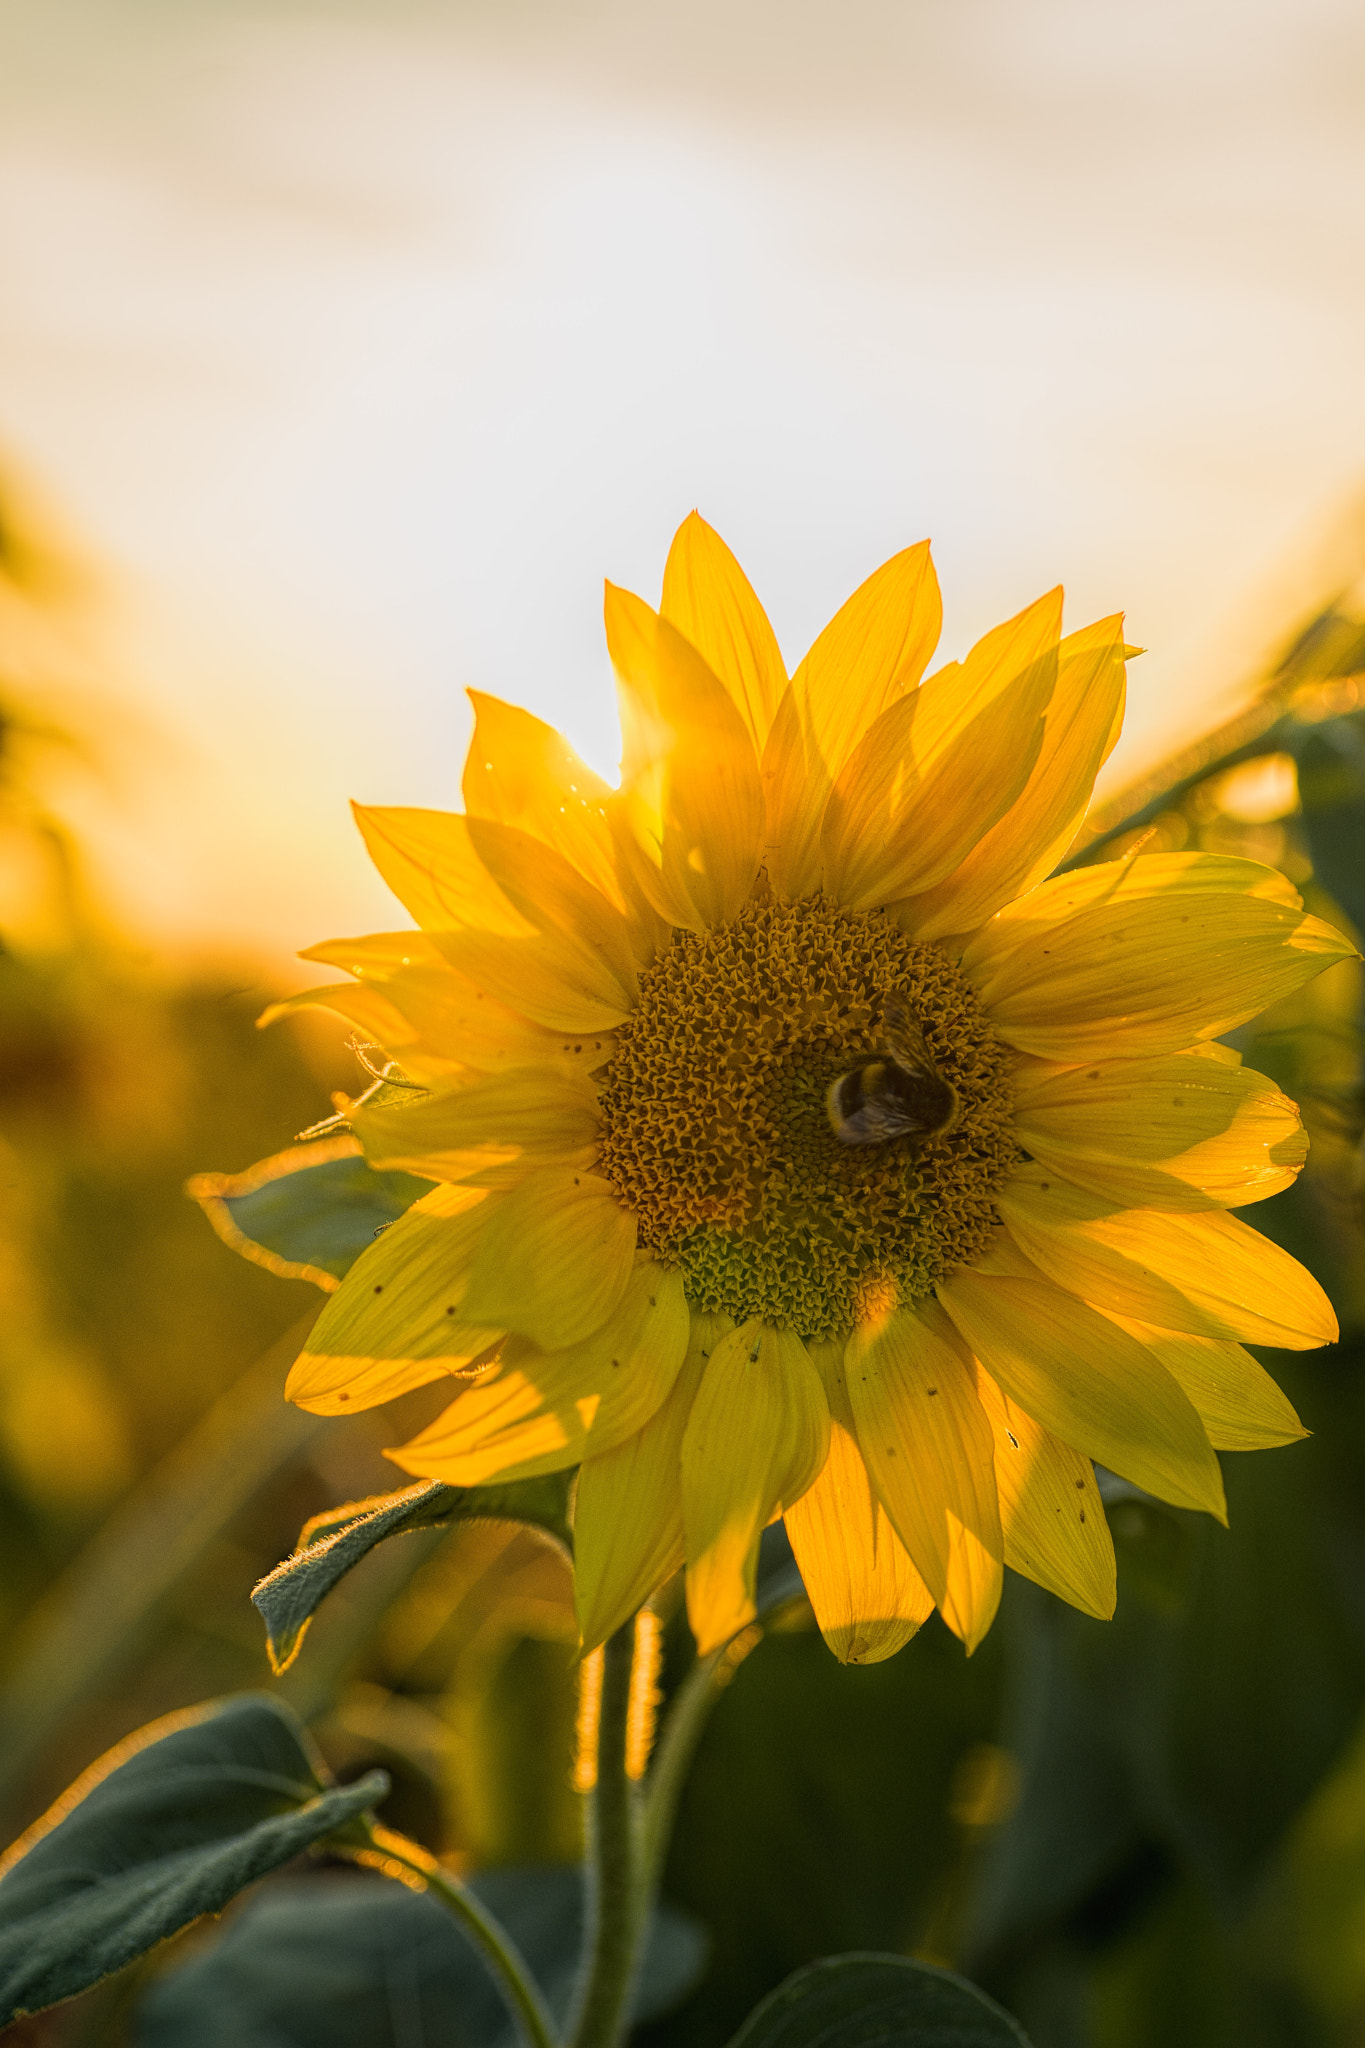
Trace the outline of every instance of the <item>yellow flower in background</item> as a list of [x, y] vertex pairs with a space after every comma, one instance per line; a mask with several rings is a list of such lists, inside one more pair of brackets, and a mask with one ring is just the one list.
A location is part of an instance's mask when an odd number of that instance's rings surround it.
[[896, 555], [848, 600], [789, 680], [769, 622], [730, 551], [695, 514], [670, 551], [660, 612], [609, 586], [606, 618], [625, 734], [621, 787], [613, 792], [538, 718], [479, 694], [461, 816], [406, 808], [357, 812], [374, 862], [421, 930], [331, 942], [310, 952], [356, 979], [300, 998], [340, 1010], [430, 1092], [354, 1114], [369, 1162], [429, 1176], [437, 1185], [364, 1253], [324, 1310], [289, 1380], [289, 1397], [317, 1413], [347, 1413], [449, 1374], [458, 1383], [446, 1411], [392, 1457], [408, 1472], [466, 1485], [577, 1466], [575, 1579], [584, 1643], [602, 1641], [685, 1562], [689, 1619], [704, 1652], [751, 1619], [758, 1535], [781, 1513], [826, 1641], [847, 1662], [891, 1655], [937, 1606], [970, 1649], [991, 1625], [1005, 1563], [1097, 1616], [1114, 1608], [1114, 1559], [1091, 1460], [1175, 1505], [1225, 1513], [1217, 1450], [1275, 1445], [1303, 1434], [1290, 1405], [1242, 1344], [1310, 1348], [1337, 1335], [1330, 1303], [1305, 1269], [1227, 1211], [1287, 1186], [1307, 1149], [1294, 1104], [1214, 1040], [1353, 950], [1270, 868], [1217, 855], [1142, 855], [1045, 880], [1072, 840], [1122, 720], [1125, 646], [1118, 617], [1061, 637], [1061, 591], [1050, 593], [923, 682], [942, 616], [927, 544]]

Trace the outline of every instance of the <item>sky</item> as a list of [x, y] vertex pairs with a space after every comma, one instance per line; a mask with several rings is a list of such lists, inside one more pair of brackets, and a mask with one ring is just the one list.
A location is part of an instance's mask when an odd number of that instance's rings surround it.
[[1365, 17], [1353, 0], [840, 0], [385, 0], [43, 0], [0, 0], [0, 443], [102, 570], [101, 687], [81, 704], [107, 765], [63, 793], [113, 902], [154, 954], [226, 946], [303, 985], [288, 956], [313, 939], [404, 922], [367, 866], [346, 802], [456, 803], [472, 685], [531, 705], [609, 772], [618, 744], [599, 610], [604, 574], [655, 600], [671, 530], [697, 504], [745, 562], [792, 662], [854, 585], [895, 549], [932, 534], [945, 597], [945, 655], [1061, 580], [1071, 625], [1122, 608], [1140, 645], [1118, 778], [1228, 710], [1266, 647], [1355, 545], [1364, 468]]

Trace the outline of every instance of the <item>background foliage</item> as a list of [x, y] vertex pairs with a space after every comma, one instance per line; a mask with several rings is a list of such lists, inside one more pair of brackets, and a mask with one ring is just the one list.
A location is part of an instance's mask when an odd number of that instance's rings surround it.
[[[1110, 1484], [1106, 1500], [1121, 1563], [1118, 1619], [1100, 1625], [1012, 1578], [998, 1627], [970, 1662], [936, 1620], [894, 1661], [860, 1671], [837, 1667], [798, 1606], [736, 1667], [687, 1782], [664, 1888], [705, 1967], [686, 1995], [639, 2025], [641, 2048], [717, 2048], [792, 1969], [839, 1950], [895, 1951], [960, 1968], [1016, 2014], [1039, 2048], [1344, 2048], [1365, 2039], [1365, 1252], [1362, 1240], [1360, 970], [1348, 964], [1240, 1034], [1243, 1053], [1301, 1100], [1315, 1141], [1307, 1174], [1253, 1217], [1314, 1268], [1336, 1299], [1345, 1334], [1332, 1353], [1268, 1357], [1314, 1435], [1281, 1452], [1225, 1457], [1231, 1530]], [[298, 1712], [343, 1784], [381, 1767], [393, 1781], [381, 1818], [488, 1883], [528, 1865], [573, 1863], [583, 1824], [571, 1773], [576, 1680], [567, 1565], [530, 1531], [485, 1524], [425, 1527], [375, 1547], [318, 1610], [302, 1657], [275, 1680], [249, 1593], [312, 1516], [395, 1485], [380, 1451], [421, 1422], [431, 1389], [368, 1416], [320, 1421], [283, 1406], [283, 1374], [319, 1294], [229, 1256], [182, 1192], [191, 1172], [245, 1168], [327, 1113], [330, 1093], [364, 1085], [340, 1032], [314, 1020], [254, 1030], [269, 992], [229, 973], [169, 973], [136, 958], [103, 922], [74, 847], [42, 801], [42, 749], [62, 743], [25, 710], [34, 682], [31, 635], [0, 726], [0, 846], [28, 902], [0, 957], [0, 1821], [10, 1839], [97, 1753], [155, 1716], [235, 1688], [272, 1688]], [[1248, 717], [1095, 823], [1085, 859], [1136, 845], [1239, 852], [1281, 866], [1323, 914], [1365, 929], [1365, 625], [1343, 598], [1294, 641]], [[307, 1862], [94, 1992], [14, 2031], [13, 2039], [164, 2047], [193, 2038], [215, 2000], [256, 1997], [239, 1929], [305, 1930], [320, 1902], [344, 1918], [359, 1880]], [[62, 594], [12, 538], [3, 563], [0, 623], [60, 613]], [[354, 2000], [327, 2022], [337, 2048], [395, 2040], [392, 2013]], [[666, 1628], [665, 1689], [685, 1674], [690, 1643], [677, 1613]]]

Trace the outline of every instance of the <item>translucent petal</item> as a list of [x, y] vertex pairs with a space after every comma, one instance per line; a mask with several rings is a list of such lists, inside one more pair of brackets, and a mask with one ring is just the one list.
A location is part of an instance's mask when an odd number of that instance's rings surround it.
[[1066, 1062], [1106, 1057], [1119, 1044], [1134, 1055], [1180, 1051], [1199, 1038], [1218, 1037], [1355, 950], [1341, 934], [1302, 911], [1284, 878], [1252, 862], [1197, 854], [1141, 856], [1104, 865], [1042, 885], [992, 919], [969, 944], [962, 961], [1003, 1039], [1027, 1052]]
[[699, 1655], [708, 1654], [753, 1620], [758, 1539], [777, 1507], [795, 1503], [815, 1479], [829, 1452], [829, 1414], [820, 1380], [800, 1339], [754, 1319], [720, 1338], [707, 1365], [682, 1442], [681, 1466], [687, 1561], [687, 1608]]
[[866, 732], [835, 781], [822, 826], [825, 888], [837, 900], [851, 909], [869, 909], [934, 885], [952, 872], [1023, 791], [1039, 755], [1044, 735], [1043, 716], [1057, 681], [1056, 649], [1039, 657], [997, 691], [980, 690], [978, 709], [963, 706], [961, 677], [949, 671], [887, 708]]
[[1153, 1352], [1182, 1387], [1199, 1415], [1215, 1449], [1239, 1451], [1273, 1447], [1301, 1439], [1308, 1434], [1282, 1390], [1258, 1362], [1237, 1343], [1162, 1330], [1139, 1320], [1111, 1312], [1111, 1317]]
[[1116, 1203], [1170, 1210], [1197, 1210], [1245, 1204], [1278, 1192], [1294, 1180], [1307, 1154], [1307, 1141], [1294, 1104], [1267, 1079], [1252, 1070], [1186, 1054], [1091, 1063], [1025, 1083], [1017, 1092], [1015, 1126], [1020, 1143], [1034, 1159], [1091, 1193]]
[[1006, 1564], [1084, 1612], [1106, 1619], [1112, 1616], [1116, 1599], [1116, 1568], [1112, 1540], [1090, 1460], [1046, 1430], [1005, 1394], [981, 1365], [976, 1366], [977, 1391], [992, 1428]]
[[756, 754], [761, 754], [776, 709], [787, 687], [787, 674], [773, 630], [742, 568], [718, 534], [694, 510], [682, 524], [674, 538], [665, 569], [660, 614], [690, 642], [726, 688], [749, 728]]
[[574, 869], [621, 913], [629, 908], [618, 876], [608, 813], [613, 792], [552, 727], [526, 710], [479, 691], [469, 690], [476, 720], [462, 783], [466, 815], [521, 829], [556, 850]]
[[877, 1491], [900, 1538], [951, 1628], [972, 1648], [986, 1632], [998, 1601], [1002, 1540], [993, 1470], [993, 1440], [968, 1367], [951, 1337], [931, 1315], [907, 1308], [855, 1328], [845, 1350], [846, 1381], [859, 1445]]
[[497, 1201], [488, 1218], [470, 1272], [461, 1310], [467, 1319], [514, 1331], [550, 1351], [577, 1344], [610, 1317], [625, 1291], [634, 1260], [637, 1229], [635, 1216], [621, 1205], [607, 1182], [585, 1172], [551, 1168], [536, 1172]]
[[1025, 787], [1007, 812], [980, 839], [954, 871], [934, 887], [897, 907], [905, 928], [926, 939], [973, 931], [1003, 904], [1035, 887], [1066, 852], [1083, 820], [1095, 778], [1116, 740], [1122, 723], [1125, 683], [1121, 620], [1104, 620], [1061, 641], [1056, 685], [1044, 715], [1041, 748]]
[[823, 1638], [841, 1663], [881, 1662], [902, 1648], [934, 1610], [933, 1598], [910, 1560], [872, 1486], [858, 1445], [843, 1377], [843, 1341], [808, 1346], [824, 1383], [831, 1411], [830, 1452], [820, 1475], [783, 1518]]
[[469, 839], [468, 820], [454, 813], [409, 807], [371, 807], [353, 804], [352, 809], [372, 860], [390, 889], [423, 929], [431, 931], [469, 927], [513, 937], [525, 937], [534, 929], [511, 905], [496, 886]]
[[824, 630], [797, 671], [775, 714], [761, 766], [766, 799], [765, 858], [770, 882], [779, 897], [798, 898], [819, 887], [822, 872], [821, 823], [832, 784], [867, 728], [888, 706], [919, 683], [941, 629], [941, 601], [927, 541], [899, 553], [866, 580]]
[[733, 1326], [731, 1318], [693, 1312], [687, 1352], [670, 1393], [641, 1429], [611, 1449], [585, 1458], [577, 1480], [574, 1527], [574, 1572], [575, 1598], [584, 1651], [589, 1651], [631, 1618], [685, 1560], [681, 1472], [682, 1440], [705, 1366], [718, 1340]]
[[405, 1105], [355, 1110], [351, 1121], [373, 1167], [404, 1164], [437, 1178], [461, 1178], [477, 1166], [484, 1151], [538, 1163], [591, 1164], [600, 1127], [597, 1093], [585, 1074], [565, 1067], [535, 1067], [514, 1068]]
[[746, 725], [725, 689], [690, 643], [637, 597], [608, 584], [606, 610], [607, 643], [618, 679], [625, 750], [622, 789], [616, 816], [638, 852], [632, 873], [661, 917], [700, 930], [735, 917], [747, 899], [761, 860], [763, 801], [757, 758]]
[[495, 1367], [458, 1397], [423, 1433], [388, 1456], [405, 1470], [456, 1485], [475, 1485], [492, 1478], [527, 1477], [577, 1464], [592, 1451], [608, 1449], [638, 1432], [669, 1395], [687, 1347], [689, 1319], [680, 1276], [648, 1261], [636, 1268], [612, 1316], [583, 1342], [554, 1351], [541, 1350], [525, 1340], [509, 1339]]
[[1177, 1214], [1123, 1207], [1080, 1190], [1036, 1164], [1020, 1167], [996, 1199], [1009, 1232], [1050, 1279], [1087, 1300], [1172, 1330], [1299, 1350], [1336, 1341], [1336, 1317], [1321, 1287], [1307, 1270], [1265, 1236], [1225, 1213]]
[[[498, 1199], [479, 1190], [443, 1186], [422, 1197], [362, 1253], [311, 1329], [306, 1346], [290, 1377], [291, 1400], [304, 1387], [313, 1395], [353, 1386], [357, 1389], [348, 1405], [356, 1407], [391, 1398], [398, 1389], [461, 1367], [505, 1326], [473, 1324], [461, 1307], [478, 1247]], [[412, 1362], [432, 1363], [433, 1371], [403, 1378]], [[395, 1368], [391, 1381], [371, 1370], [380, 1364]]]
[[976, 1358], [1007, 1395], [1055, 1436], [1160, 1498], [1225, 1518], [1221, 1473], [1196, 1412], [1175, 1379], [1151, 1352], [1096, 1310], [1043, 1280], [996, 1278], [963, 1269], [937, 1287], [938, 1295]]

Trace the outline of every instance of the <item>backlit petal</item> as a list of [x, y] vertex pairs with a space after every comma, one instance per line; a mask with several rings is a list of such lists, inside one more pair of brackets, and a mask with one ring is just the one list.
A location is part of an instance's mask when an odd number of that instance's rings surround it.
[[1002, 818], [982, 836], [956, 869], [937, 886], [897, 907], [905, 928], [926, 939], [973, 931], [1003, 904], [1035, 887], [1067, 851], [1084, 817], [1096, 774], [1111, 750], [1122, 724], [1125, 682], [1121, 620], [1113, 619], [1088, 627], [1060, 642], [1057, 682], [1044, 714], [1042, 745], [1025, 788]]
[[455, 1400], [426, 1431], [388, 1456], [405, 1470], [456, 1485], [474, 1485], [495, 1477], [527, 1477], [577, 1464], [592, 1451], [608, 1449], [638, 1432], [669, 1395], [687, 1347], [689, 1319], [680, 1276], [649, 1261], [637, 1267], [611, 1317], [581, 1343], [555, 1351], [543, 1350], [524, 1340], [508, 1339], [494, 1368]]
[[524, 709], [478, 691], [468, 691], [476, 719], [462, 784], [466, 815], [517, 828], [552, 847], [619, 912], [629, 909], [616, 869], [608, 811], [613, 792], [551, 726]]
[[1007, 1395], [1053, 1435], [1160, 1498], [1225, 1518], [1221, 1473], [1195, 1409], [1168, 1370], [1129, 1333], [1047, 1281], [988, 1277], [963, 1269], [937, 1287], [938, 1295], [981, 1365]]
[[681, 1465], [686, 1546], [688, 1615], [700, 1655], [708, 1654], [753, 1620], [758, 1539], [778, 1506], [794, 1504], [815, 1480], [829, 1451], [829, 1414], [820, 1378], [799, 1338], [754, 1319], [721, 1337], [708, 1361], [683, 1439]]
[[346, 1020], [364, 1040], [382, 1046], [412, 1078], [427, 1085], [445, 1086], [461, 1071], [458, 1062], [435, 1055], [384, 989], [352, 983], [335, 983], [304, 991], [269, 1005], [256, 1022], [263, 1028], [295, 1010], [314, 1008], [326, 1009]]
[[504, 896], [549, 947], [563, 956], [565, 977], [571, 984], [589, 987], [606, 1002], [629, 1007], [639, 995], [630, 928], [624, 915], [581, 875], [561, 853], [520, 830], [484, 819], [468, 820], [469, 841]]
[[434, 1178], [462, 1178], [480, 1163], [480, 1154], [491, 1151], [499, 1157], [520, 1157], [532, 1163], [591, 1164], [600, 1127], [596, 1091], [583, 1073], [560, 1067], [514, 1068], [410, 1103], [358, 1109], [350, 1119], [372, 1166], [397, 1165], [400, 1160]]
[[1112, 1312], [1111, 1317], [1151, 1350], [1180, 1384], [1201, 1418], [1210, 1441], [1219, 1450], [1256, 1450], [1296, 1441], [1308, 1434], [1283, 1391], [1257, 1361], [1237, 1343], [1165, 1331], [1138, 1320]]
[[910, 1560], [870, 1482], [856, 1437], [843, 1374], [843, 1340], [808, 1346], [824, 1383], [831, 1413], [830, 1452], [821, 1473], [797, 1503], [785, 1512], [785, 1525], [809, 1599], [827, 1645], [842, 1663], [875, 1663], [900, 1650], [933, 1611], [934, 1599]]
[[[376, 1040], [403, 1059], [413, 1073], [425, 1078], [411, 1062], [410, 1046], [420, 1047], [423, 1061], [440, 1060], [439, 1070], [491, 1074], [514, 1067], [545, 1063], [562, 1064], [589, 1072], [608, 1063], [615, 1050], [615, 1040], [610, 1031], [554, 1028], [534, 1021], [519, 1010], [497, 1000], [451, 966], [433, 940], [415, 933], [379, 936], [378, 940], [337, 940], [312, 949], [304, 957], [327, 960], [364, 980], [368, 989], [375, 987], [402, 1020], [401, 1032], [393, 1039], [376, 1029]], [[557, 982], [552, 989], [561, 1007], [569, 1000]], [[503, 982], [514, 979], [504, 960]], [[399, 939], [409, 943], [400, 953], [395, 946]]]
[[757, 756], [761, 754], [776, 709], [787, 687], [787, 674], [774, 632], [743, 570], [720, 536], [694, 510], [682, 524], [674, 538], [666, 564], [660, 614], [692, 644], [726, 688], [749, 728]]
[[1120, 1040], [1132, 1054], [1174, 1052], [1235, 1027], [1355, 950], [1341, 934], [1295, 907], [1299, 899], [1275, 871], [1229, 857], [1196, 854], [1135, 856], [1046, 882], [992, 919], [970, 943], [961, 964], [985, 1002], [999, 1035], [1024, 1051], [1064, 1062], [1103, 1058]]
[[845, 1350], [846, 1383], [860, 1448], [873, 1482], [898, 1535], [948, 1623], [972, 1649], [988, 1629], [999, 1599], [1002, 1540], [993, 1470], [993, 1439], [968, 1366], [949, 1333], [939, 1325], [932, 1313], [906, 1309], [856, 1327]]
[[[349, 1271], [344, 1285], [330, 1297], [290, 1375], [288, 1396], [311, 1408], [326, 1400], [319, 1412], [333, 1413], [393, 1398], [397, 1392], [463, 1366], [499, 1334], [502, 1325], [474, 1325], [461, 1308], [478, 1247], [498, 1198], [468, 1188], [439, 1187], [423, 1197], [367, 1247]], [[352, 1388], [350, 1401], [340, 1401], [340, 1391]]]
[[440, 948], [463, 983], [479, 997], [505, 1010], [515, 1010], [554, 1035], [575, 1040], [602, 1035], [625, 1021], [633, 1005], [606, 971], [590, 960], [581, 948], [562, 946], [553, 936], [538, 934], [517, 940], [469, 930], [440, 933]]
[[797, 671], [774, 717], [762, 763], [766, 808], [765, 859], [771, 885], [780, 898], [798, 898], [819, 887], [822, 869], [821, 824], [829, 791], [865, 730], [888, 706], [917, 685], [937, 642], [941, 624], [941, 601], [927, 541], [901, 552], [865, 581], [823, 631]]
[[1113, 1614], [1116, 1597], [1116, 1566], [1112, 1540], [1090, 1460], [1035, 1422], [978, 1364], [975, 1383], [994, 1436], [995, 1466], [1006, 1564], [1084, 1612], [1106, 1620]]
[[1306, 1268], [1266, 1237], [1226, 1213], [1172, 1214], [1149, 1209], [1127, 1209], [1085, 1192], [1036, 1164], [1019, 1167], [996, 1201], [1010, 1233], [1048, 1277], [1082, 1298], [1171, 1330], [1299, 1350], [1334, 1341], [1338, 1333], [1335, 1315], [1322, 1289]]
[[611, 1449], [585, 1458], [576, 1484], [574, 1530], [574, 1574], [575, 1598], [584, 1651], [590, 1650], [630, 1619], [685, 1560], [681, 1470], [682, 1440], [706, 1363], [718, 1340], [733, 1326], [731, 1318], [693, 1312], [687, 1351], [671, 1391], [643, 1428]]
[[1035, 1160], [1093, 1194], [1123, 1204], [1173, 1210], [1196, 1210], [1245, 1204], [1276, 1193], [1293, 1182], [1307, 1154], [1307, 1141], [1294, 1104], [1263, 1076], [1250, 1069], [1176, 1053], [1163, 1058], [1113, 1060], [1073, 1068], [1020, 1086], [1016, 1096], [1015, 1130], [1020, 1143]]
[[689, 641], [633, 594], [607, 586], [606, 616], [608, 646], [618, 679], [625, 749], [622, 789], [616, 815], [641, 856], [631, 871], [658, 913], [671, 922], [700, 930], [735, 917], [747, 900], [762, 857], [763, 802], [758, 763], [747, 727], [725, 689]]
[[426, 932], [471, 927], [512, 937], [525, 936], [533, 929], [500, 892], [470, 841], [467, 819], [451, 812], [410, 807], [371, 807], [353, 804], [352, 809], [372, 860], [390, 889]]
[[467, 1319], [515, 1331], [549, 1350], [577, 1344], [605, 1321], [620, 1301], [631, 1272], [636, 1242], [636, 1217], [619, 1203], [607, 1182], [587, 1173], [554, 1168], [536, 1172], [500, 1199], [490, 1213], [470, 1272], [462, 1309]]
[[1044, 735], [1043, 715], [1057, 681], [1056, 649], [1040, 656], [999, 690], [980, 690], [981, 704], [963, 713], [960, 676], [951, 672], [929, 681], [885, 710], [866, 732], [835, 781], [822, 826], [825, 887], [842, 905], [865, 910], [932, 886], [952, 872], [1023, 791], [1039, 755]]

